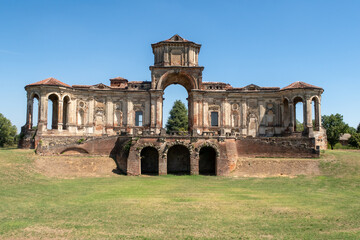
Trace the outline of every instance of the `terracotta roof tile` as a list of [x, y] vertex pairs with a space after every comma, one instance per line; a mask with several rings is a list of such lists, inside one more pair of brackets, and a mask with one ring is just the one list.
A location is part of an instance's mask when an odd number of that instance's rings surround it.
[[89, 88], [92, 86], [90, 85], [72, 85], [73, 88]]
[[201, 47], [201, 45], [185, 39], [180, 36], [177, 34], [176, 34], [170, 38], [166, 40], [161, 41], [151, 45], [153, 46], [153, 47], [161, 43], [183, 43], [194, 44], [199, 47]]
[[294, 89], [307, 89], [311, 88], [314, 89], [323, 89], [320, 87], [318, 87], [304, 82], [298, 81], [296, 82], [295, 82], [281, 89], [281, 90]]
[[118, 77], [110, 79], [110, 81], [115, 80], [128, 81], [127, 79], [121, 77]]
[[45, 79], [41, 81], [26, 85], [29, 86], [44, 85], [59, 86], [63, 86], [71, 88], [71, 86], [60, 81], [54, 78], [50, 77], [50, 78]]

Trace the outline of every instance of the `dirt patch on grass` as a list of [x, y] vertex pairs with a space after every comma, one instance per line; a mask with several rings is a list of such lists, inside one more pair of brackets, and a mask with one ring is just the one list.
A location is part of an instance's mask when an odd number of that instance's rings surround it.
[[320, 161], [319, 159], [289, 159], [285, 158], [281, 159], [267, 158], [238, 158], [236, 169], [231, 173], [232, 176], [239, 177], [272, 177], [276, 176], [293, 177], [300, 175], [319, 175], [321, 172], [319, 167]]
[[101, 177], [114, 175], [116, 170], [116, 165], [113, 159], [109, 157], [105, 156], [90, 156], [78, 155], [76, 156], [36, 156], [35, 159], [34, 164], [37, 171], [45, 175], [50, 177], [65, 178], [88, 177]]

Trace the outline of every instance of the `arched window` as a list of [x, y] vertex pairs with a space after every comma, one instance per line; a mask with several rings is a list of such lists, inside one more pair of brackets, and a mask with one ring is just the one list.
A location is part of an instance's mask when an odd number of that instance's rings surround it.
[[320, 122], [319, 111], [319, 101], [317, 97], [313, 97], [311, 101], [312, 105], [312, 124], [313, 128], [315, 131], [319, 131]]
[[28, 118], [29, 124], [29, 128], [32, 129], [37, 127], [39, 119], [39, 106], [40, 108], [39, 101], [39, 96], [36, 94], [34, 94], [31, 99], [31, 101], [29, 107], [29, 113]]
[[305, 131], [304, 130], [304, 119], [307, 117], [304, 117], [304, 109], [303, 104], [304, 102], [302, 98], [300, 97], [296, 97], [294, 100], [294, 121], [295, 119], [294, 126], [294, 131], [299, 132]]

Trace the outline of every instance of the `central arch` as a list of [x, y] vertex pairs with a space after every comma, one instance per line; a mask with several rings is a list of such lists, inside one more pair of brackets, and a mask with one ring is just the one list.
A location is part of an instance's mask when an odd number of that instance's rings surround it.
[[[161, 90], [162, 90], [163, 95], [164, 97], [164, 92], [167, 87], [171, 85], [175, 85], [178, 84], [185, 88], [188, 94], [187, 100], [188, 104], [187, 103], [188, 113], [188, 128], [187, 130], [191, 132], [193, 127], [193, 110], [192, 112], [193, 106], [193, 98], [191, 92], [194, 89], [198, 89], [198, 85], [195, 79], [190, 75], [185, 72], [179, 71], [171, 70], [162, 75], [158, 82], [156, 89]], [[163, 118], [164, 111], [164, 107], [163, 106], [164, 102], [162, 100], [162, 114], [161, 118], [162, 126], [164, 129], [166, 123]]]
[[190, 174], [190, 152], [188, 148], [183, 145], [175, 145], [171, 147], [170, 147], [167, 153], [167, 173], [170, 174], [174, 174], [181, 175]]
[[169, 71], [162, 75], [158, 82], [157, 86], [156, 87], [157, 90], [165, 90], [166, 87], [172, 84], [179, 84], [183, 86], [188, 92], [189, 93], [194, 89], [199, 89], [198, 85], [193, 77], [188, 74], [184, 72]]

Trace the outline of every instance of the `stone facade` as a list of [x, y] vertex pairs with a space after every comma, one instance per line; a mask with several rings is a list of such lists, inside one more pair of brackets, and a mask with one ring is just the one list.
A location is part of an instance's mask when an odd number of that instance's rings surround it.
[[[151, 82], [143, 81], [129, 81], [121, 77], [110, 79], [110, 86], [101, 83], [94, 85], [68, 85], [53, 78], [49, 78], [26, 86], [27, 96], [27, 114], [26, 123], [22, 129], [24, 137], [21, 143], [23, 147], [37, 146], [40, 153], [60, 153], [66, 151], [66, 148], [83, 141], [96, 143], [97, 139], [112, 138], [137, 139], [136, 143], [132, 144], [126, 157], [126, 164], [121, 164], [118, 160], [118, 166], [126, 166], [123, 171], [129, 174], [141, 174], [141, 158], [155, 159], [155, 148], [158, 154], [157, 174], [166, 174], [168, 165], [165, 160], [168, 154], [164, 149], [170, 148], [173, 144], [186, 147], [190, 153], [185, 153], [184, 158], [190, 158], [189, 168], [182, 166], [185, 173], [199, 174], [199, 154], [202, 146], [209, 145], [208, 150], [213, 152], [203, 154], [209, 156], [216, 152], [216, 160], [215, 175], [227, 175], [231, 169], [231, 159], [244, 154], [271, 156], [275, 155], [298, 156], [302, 154], [307, 157], [316, 155], [318, 150], [326, 147], [326, 139], [325, 132], [321, 125], [321, 95], [324, 89], [302, 82], [295, 82], [284, 88], [274, 87], [260, 87], [253, 84], [239, 88], [220, 82], [202, 82], [203, 67], [197, 64], [201, 45], [184, 39], [176, 34], [169, 39], [152, 45], [154, 56], [154, 65], [150, 66]], [[188, 93], [189, 134], [185, 136], [166, 135], [163, 126], [163, 95], [165, 88], [172, 84], [179, 84], [185, 87]], [[303, 103], [304, 132], [296, 131], [296, 105], [299, 101]], [[47, 129], [49, 100], [53, 103], [51, 129]], [[33, 123], [33, 107], [38, 107], [38, 124]], [[302, 147], [294, 149], [297, 143], [303, 143]], [[146, 145], [149, 152], [140, 153]], [[34, 106], [34, 98], [38, 99], [38, 106]], [[123, 156], [121, 146], [117, 154]], [[96, 151], [82, 149], [96, 155]], [[33, 124], [38, 126], [35, 131]], [[112, 149], [109, 145], [106, 149]]]

